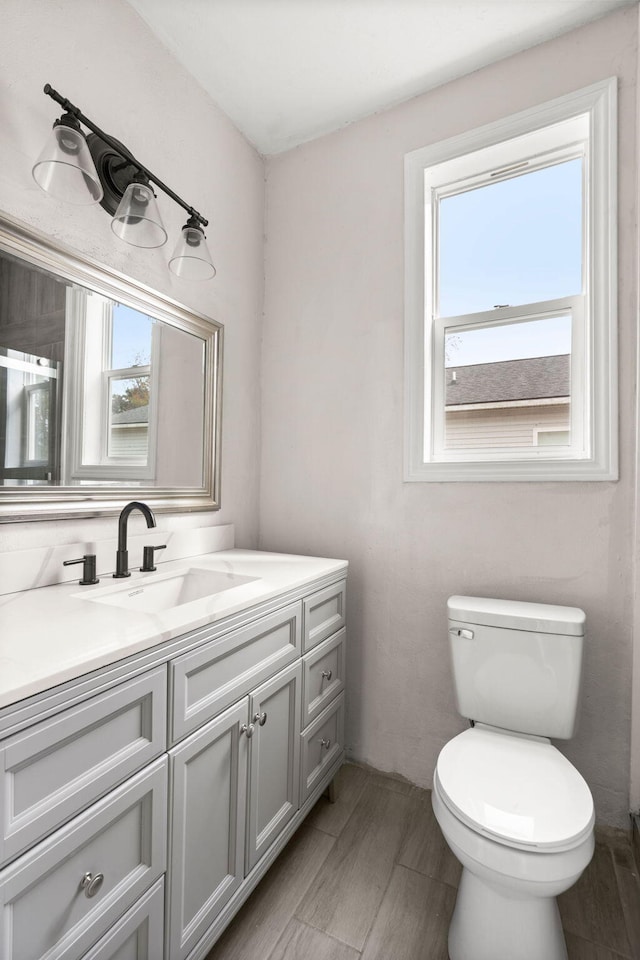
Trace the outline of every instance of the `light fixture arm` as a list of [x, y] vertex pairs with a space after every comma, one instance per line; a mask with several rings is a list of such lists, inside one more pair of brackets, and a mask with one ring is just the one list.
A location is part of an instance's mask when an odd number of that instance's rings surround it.
[[127, 148], [102, 130], [82, 113], [79, 108], [63, 97], [47, 83], [43, 89], [45, 94], [49, 96], [61, 106], [65, 111], [87, 127], [125, 160], [134, 166], [156, 186], [184, 209], [196, 222], [204, 227], [208, 225], [208, 221], [199, 212], [189, 205], [133, 156]]

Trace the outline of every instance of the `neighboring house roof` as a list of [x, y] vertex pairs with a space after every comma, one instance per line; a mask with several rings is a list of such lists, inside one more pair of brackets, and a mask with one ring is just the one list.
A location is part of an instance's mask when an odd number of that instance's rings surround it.
[[122, 412], [118, 413], [112, 415], [111, 422], [116, 425], [135, 424], [146, 424], [149, 420], [149, 409], [148, 404], [143, 406], [134, 407]]
[[467, 404], [534, 400], [570, 396], [570, 355], [551, 356], [468, 365], [447, 367], [445, 371], [446, 389], [446, 405], [451, 406]]

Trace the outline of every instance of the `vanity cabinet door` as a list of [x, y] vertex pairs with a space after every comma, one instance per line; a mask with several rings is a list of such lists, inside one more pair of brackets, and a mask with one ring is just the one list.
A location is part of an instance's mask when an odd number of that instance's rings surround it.
[[170, 778], [172, 798], [170, 860], [168, 875], [169, 960], [183, 960], [205, 932], [242, 882], [244, 875], [246, 788], [248, 739], [243, 727], [248, 725], [248, 699], [244, 698], [170, 751]]
[[166, 864], [167, 759], [163, 758], [154, 763], [0, 872], [0, 956], [6, 960], [79, 960], [164, 872]]
[[255, 725], [250, 743], [249, 784], [249, 798], [247, 824], [247, 859], [246, 868], [248, 873], [295, 814], [299, 806], [299, 740], [301, 705], [301, 663], [296, 663], [254, 691], [250, 698], [250, 720]]

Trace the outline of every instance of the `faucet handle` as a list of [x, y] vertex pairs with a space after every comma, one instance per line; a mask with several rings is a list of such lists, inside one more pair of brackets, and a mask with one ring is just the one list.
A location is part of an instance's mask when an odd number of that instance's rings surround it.
[[154, 545], [143, 546], [143, 566], [140, 568], [141, 572], [151, 572], [157, 569], [154, 562], [154, 555], [155, 551], [165, 549], [166, 549], [167, 544], [154, 546]]
[[65, 566], [83, 563], [83, 574], [82, 578], [79, 582], [80, 585], [89, 585], [98, 583], [100, 581], [96, 576], [96, 554], [89, 554], [77, 559], [63, 561], [63, 566]]

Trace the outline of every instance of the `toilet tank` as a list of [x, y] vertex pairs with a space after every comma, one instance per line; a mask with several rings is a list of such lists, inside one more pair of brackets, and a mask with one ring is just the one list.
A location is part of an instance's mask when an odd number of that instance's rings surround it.
[[449, 637], [458, 712], [466, 718], [515, 732], [569, 740], [575, 732], [581, 680], [585, 618], [584, 612], [578, 608], [476, 597], [454, 596], [448, 600]]

